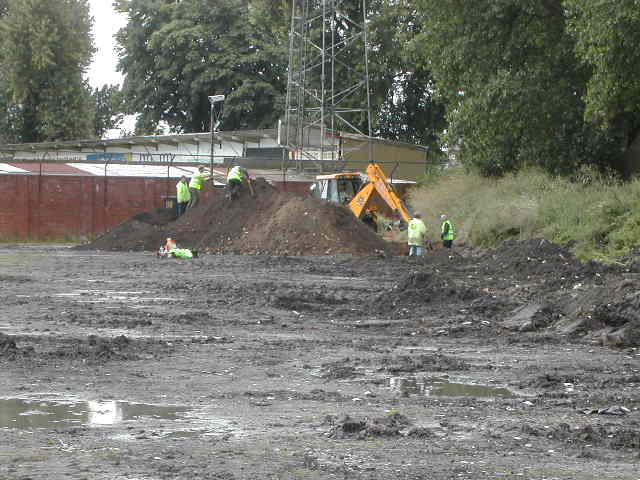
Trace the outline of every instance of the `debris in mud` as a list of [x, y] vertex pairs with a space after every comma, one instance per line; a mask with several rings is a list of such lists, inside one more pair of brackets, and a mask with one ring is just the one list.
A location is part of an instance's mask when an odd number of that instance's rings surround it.
[[[339, 379], [352, 378], [356, 376], [356, 369], [352, 366], [344, 363], [345, 361], [340, 361], [338, 362], [328, 363], [322, 365], [322, 370], [321, 377], [325, 379]], [[347, 363], [350, 359], [346, 359]]]
[[508, 329], [522, 332], [533, 331], [548, 326], [551, 322], [553, 318], [552, 308], [547, 305], [544, 305], [537, 302], [533, 302], [519, 307], [512, 311], [508, 318], [502, 322], [502, 326]]
[[618, 405], [614, 405], [606, 408], [596, 409], [589, 409], [581, 410], [581, 413], [588, 414], [610, 415], [621, 416], [628, 415], [631, 411], [627, 408], [623, 406]]
[[309, 197], [302, 197], [280, 191], [261, 178], [254, 182], [255, 197], [247, 194], [230, 203], [218, 192], [175, 220], [160, 211], [136, 215], [90, 243], [78, 247], [83, 249], [155, 251], [167, 236], [174, 238], [180, 246], [195, 249], [201, 252], [284, 255], [328, 255], [341, 254], [372, 255], [380, 253], [391, 253], [392, 247], [359, 220], [345, 207]]
[[133, 361], [140, 360], [143, 354], [152, 356], [159, 353], [165, 353], [169, 346], [164, 342], [155, 342], [151, 340], [133, 340], [123, 335], [113, 338], [90, 335], [86, 341], [75, 339], [71, 339], [67, 345], [59, 346], [54, 350], [43, 354], [49, 356], [76, 359], [82, 359], [90, 362], [97, 363], [115, 360], [126, 360]]
[[0, 332], [0, 357], [12, 357], [19, 353], [19, 350], [13, 338], [5, 334]]
[[636, 449], [640, 449], [640, 430], [635, 426], [628, 427], [615, 424], [593, 425], [585, 425], [577, 427], [573, 427], [565, 423], [552, 426], [548, 426], [545, 428], [528, 425], [522, 425], [521, 432], [536, 437], [541, 437], [574, 445], [578, 445], [583, 444], [593, 446], [600, 446], [614, 450], [631, 448]]
[[371, 419], [367, 418], [358, 419], [345, 414], [338, 417], [329, 415], [324, 419], [331, 427], [327, 435], [330, 438], [341, 438], [354, 437], [361, 440], [371, 437], [388, 437], [399, 436], [407, 433], [406, 429], [410, 424], [409, 420], [403, 415], [396, 412], [383, 417], [379, 417]]
[[567, 384], [575, 384], [579, 383], [579, 379], [574, 375], [565, 375], [550, 373], [548, 373], [534, 378], [528, 381], [519, 383], [519, 388], [550, 389], [559, 388]]
[[466, 370], [470, 368], [468, 363], [457, 358], [438, 353], [433, 354], [411, 355], [401, 355], [390, 358], [387, 357], [382, 360], [382, 365], [379, 370], [385, 371], [391, 373], [426, 371], [457, 371]]
[[8, 275], [0, 274], [0, 282], [14, 283], [18, 283], [19, 284], [29, 282], [33, 280], [30, 277], [21, 275]]

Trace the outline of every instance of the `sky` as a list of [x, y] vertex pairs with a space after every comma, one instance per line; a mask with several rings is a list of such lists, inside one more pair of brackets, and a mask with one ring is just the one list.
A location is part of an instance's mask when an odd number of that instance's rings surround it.
[[110, 0], [89, 0], [91, 14], [94, 19], [93, 30], [94, 44], [97, 49], [87, 75], [90, 85], [95, 88], [101, 87], [105, 84], [121, 84], [123, 79], [122, 75], [116, 71], [117, 60], [118, 60], [115, 50], [115, 41], [114, 36], [120, 28], [124, 27], [127, 20], [126, 16], [115, 11]]
[[[118, 58], [115, 49], [116, 42], [114, 36], [118, 30], [126, 25], [127, 17], [114, 9], [111, 0], [89, 0], [91, 15], [94, 19], [92, 32], [94, 41], [94, 45], [97, 50], [94, 54], [92, 63], [87, 72], [87, 78], [92, 88], [99, 88], [106, 84], [115, 84], [122, 85], [123, 75], [116, 70]], [[106, 138], [119, 138], [121, 130], [134, 131], [136, 115], [127, 115], [119, 129], [107, 131]]]

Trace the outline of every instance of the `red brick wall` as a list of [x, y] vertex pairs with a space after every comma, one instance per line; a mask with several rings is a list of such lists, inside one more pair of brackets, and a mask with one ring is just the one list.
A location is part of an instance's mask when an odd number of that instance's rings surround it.
[[[178, 179], [154, 178], [67, 176], [13, 175], [0, 175], [0, 238], [42, 240], [72, 238], [101, 234], [135, 214], [162, 207], [165, 195], [175, 196], [175, 185]], [[212, 190], [208, 185], [203, 192], [203, 197], [211, 196]]]

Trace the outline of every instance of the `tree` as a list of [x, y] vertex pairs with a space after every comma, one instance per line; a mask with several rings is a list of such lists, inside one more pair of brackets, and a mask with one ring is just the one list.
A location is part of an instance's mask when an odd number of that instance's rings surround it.
[[377, 134], [386, 138], [430, 146], [438, 150], [438, 136], [446, 127], [444, 104], [434, 95], [435, 85], [429, 66], [416, 61], [414, 51], [410, 48], [410, 41], [422, 32], [423, 24], [413, 1], [407, 0], [375, 0], [368, 3], [370, 24], [369, 28], [370, 58], [370, 77], [373, 113], [375, 121], [374, 129]]
[[95, 105], [94, 130], [94, 135], [98, 138], [102, 138], [108, 130], [119, 128], [124, 118], [124, 109], [122, 96], [119, 85], [105, 85], [101, 88], [96, 88], [92, 94]]
[[210, 107], [207, 96], [213, 94], [226, 94], [222, 124], [225, 129], [272, 127], [280, 115], [285, 85], [285, 66], [280, 58], [272, 58], [268, 49], [262, 47], [270, 41], [270, 33], [249, 22], [249, 6], [246, 0], [184, 0], [178, 3], [167, 0], [117, 0], [116, 5], [119, 10], [129, 15], [129, 24], [117, 34], [121, 52], [119, 67], [126, 76], [123, 88], [128, 107], [133, 112], [141, 112], [140, 125], [152, 125], [165, 120], [174, 131], [209, 131]]
[[19, 112], [20, 119], [19, 140], [25, 142], [52, 140], [66, 140], [91, 137], [93, 112], [90, 90], [82, 75], [90, 63], [93, 47], [90, 33], [91, 21], [86, 0], [12, 0], [9, 4], [8, 12], [0, 21], [0, 38], [3, 73], [11, 103]]
[[583, 99], [591, 71], [576, 58], [574, 37], [567, 31], [568, 13], [561, 0], [479, 0], [472, 2], [460, 0], [416, 0], [423, 14], [425, 29], [412, 43], [417, 58], [433, 72], [439, 94], [448, 102], [449, 129], [444, 141], [451, 147], [459, 147], [461, 160], [478, 166], [487, 175], [499, 175], [529, 164], [540, 165], [553, 172], [569, 172], [582, 163], [612, 164], [619, 154], [610, 132], [597, 131], [583, 120], [585, 105]]
[[624, 148], [628, 149], [640, 140], [640, 80], [637, 73], [640, 68], [640, 17], [639, 12], [640, 2], [636, 0], [601, 0], [586, 2], [575, 0], [565, 0], [565, 6], [571, 14], [571, 30], [577, 41], [577, 52], [580, 58], [593, 69], [589, 80], [585, 98], [587, 107], [585, 114], [586, 119], [604, 129], [614, 129], [619, 134]]

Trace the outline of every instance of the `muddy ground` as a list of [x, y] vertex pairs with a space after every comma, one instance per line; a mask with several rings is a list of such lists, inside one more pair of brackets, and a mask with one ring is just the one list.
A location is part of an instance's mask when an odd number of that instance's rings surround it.
[[289, 257], [206, 255], [192, 261], [157, 259], [153, 253], [80, 251], [66, 247], [0, 246], [0, 286], [3, 294], [0, 321], [0, 479], [105, 479], [114, 480], [201, 479], [640, 479], [640, 352], [637, 348], [638, 265], [611, 267], [577, 264], [563, 249], [546, 243], [507, 243], [496, 252], [436, 250], [423, 260], [377, 255], [361, 257]]

